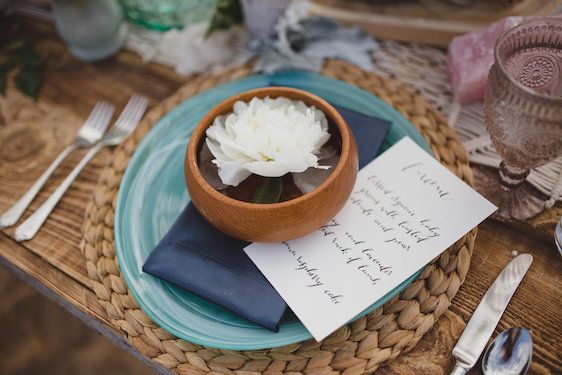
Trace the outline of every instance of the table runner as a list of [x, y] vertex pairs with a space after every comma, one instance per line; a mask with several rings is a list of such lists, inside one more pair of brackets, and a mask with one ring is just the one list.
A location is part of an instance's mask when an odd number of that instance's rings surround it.
[[[115, 150], [112, 160], [102, 173], [92, 202], [88, 205], [81, 246], [86, 258], [88, 272], [100, 303], [106, 309], [110, 322], [124, 334], [129, 342], [143, 354], [177, 373], [204, 374], [213, 372], [228, 373], [256, 372], [261, 373], [305, 372], [310, 373], [340, 373], [353, 374], [370, 373], [402, 353], [410, 350], [446, 311], [468, 272], [477, 229], [471, 231], [429, 264], [411, 285], [381, 308], [338, 330], [319, 344], [313, 340], [268, 350], [238, 352], [203, 347], [176, 338], [150, 320], [138, 306], [120, 273], [113, 243], [113, 219], [117, 193], [121, 179], [134, 149], [151, 127], [165, 114], [188, 97], [219, 84], [251, 74], [251, 67], [247, 65], [191, 80], [170, 97], [152, 109], [130, 138]], [[473, 179], [466, 152], [445, 120], [421, 95], [407, 88], [392, 78], [384, 78], [341, 61], [329, 61], [323, 68], [322, 74], [345, 81], [373, 93], [394, 107], [416, 126], [430, 146], [438, 160], [467, 183], [472, 184]]]

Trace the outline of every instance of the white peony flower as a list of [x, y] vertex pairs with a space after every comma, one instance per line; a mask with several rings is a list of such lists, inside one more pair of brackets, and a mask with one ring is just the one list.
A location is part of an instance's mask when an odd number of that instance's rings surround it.
[[310, 168], [327, 169], [331, 167], [318, 165], [320, 151], [323, 145], [329, 140], [328, 123], [324, 114], [314, 107], [308, 107], [301, 101], [294, 101], [281, 97], [273, 99], [267, 97], [263, 99], [254, 98], [248, 103], [239, 101], [234, 104], [232, 113], [217, 117], [206, 132], [207, 137], [206, 141], [209, 149], [215, 158], [212, 162], [217, 165], [220, 178], [224, 184], [236, 186], [252, 174], [268, 177], [279, 177], [289, 173], [300, 173]]

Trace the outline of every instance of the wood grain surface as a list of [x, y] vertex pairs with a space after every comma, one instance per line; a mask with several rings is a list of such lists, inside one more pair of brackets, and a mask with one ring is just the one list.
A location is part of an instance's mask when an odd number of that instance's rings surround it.
[[[44, 84], [36, 104], [21, 95], [10, 80], [6, 96], [0, 98], [0, 211], [5, 210], [30, 186], [46, 167], [71, 140], [98, 99], [113, 101], [120, 111], [132, 93], [137, 92], [147, 96], [155, 103], [170, 95], [187, 79], [178, 76], [170, 69], [156, 64], [145, 64], [134, 53], [122, 52], [112, 59], [96, 64], [88, 64], [74, 60], [56, 34], [51, 24], [10, 18], [0, 23], [0, 41], [23, 37], [35, 41], [41, 53], [49, 58]], [[378, 370], [383, 374], [446, 374], [452, 365], [451, 349], [481, 298], [499, 272], [511, 260], [511, 250], [533, 254], [535, 260], [528, 274], [515, 294], [495, 332], [511, 326], [524, 326], [531, 330], [534, 342], [534, 352], [531, 374], [562, 374], [562, 346], [560, 335], [562, 324], [562, 261], [553, 242], [533, 233], [488, 220], [480, 226], [470, 271], [450, 310], [420, 342], [414, 350], [400, 357], [385, 368]], [[78, 247], [86, 204], [94, 197], [94, 190], [100, 171], [111, 157], [111, 150], [104, 150], [83, 171], [33, 240], [20, 244], [14, 241], [14, 228], [2, 229], [0, 236], [0, 261], [27, 279], [105, 335], [134, 353], [132, 349], [109, 323], [105, 311], [98, 303], [86, 273], [85, 260]], [[55, 173], [20, 222], [42, 203], [76, 164], [84, 152], [80, 151], [72, 155]], [[152, 364], [158, 372], [167, 373], [162, 367]], [[478, 367], [471, 372], [481, 373]]]

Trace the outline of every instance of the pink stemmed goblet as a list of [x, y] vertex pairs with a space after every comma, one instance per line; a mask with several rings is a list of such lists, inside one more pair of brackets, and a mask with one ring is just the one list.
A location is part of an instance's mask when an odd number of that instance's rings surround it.
[[496, 150], [502, 159], [498, 178], [481, 171], [477, 177], [478, 190], [499, 207], [496, 217], [509, 220], [513, 219], [522, 220], [537, 214], [544, 208], [544, 201], [537, 197], [532, 188], [524, 182], [531, 169], [545, 164], [562, 155], [562, 18], [540, 17], [522, 23], [507, 30], [499, 37], [495, 47], [495, 62], [490, 70], [485, 97], [485, 120], [487, 129]]

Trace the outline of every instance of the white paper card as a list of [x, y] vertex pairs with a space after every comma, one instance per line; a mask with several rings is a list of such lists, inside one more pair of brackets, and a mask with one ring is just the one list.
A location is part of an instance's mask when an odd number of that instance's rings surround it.
[[279, 293], [316, 340], [320, 341], [396, 287], [424, 266], [496, 210], [494, 206], [435, 160], [409, 138], [404, 138], [360, 171], [351, 197], [339, 214], [322, 228], [306, 236], [281, 243], [254, 243], [244, 248], [247, 254]]

